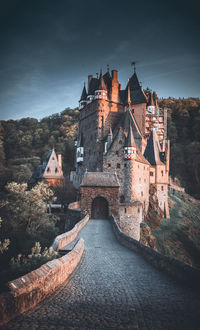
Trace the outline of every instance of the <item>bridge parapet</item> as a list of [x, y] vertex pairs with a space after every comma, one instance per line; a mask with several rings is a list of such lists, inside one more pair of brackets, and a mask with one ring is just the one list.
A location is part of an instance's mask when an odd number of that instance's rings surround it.
[[128, 236], [121, 231], [116, 221], [112, 215], [111, 219], [113, 227], [114, 232], [119, 242], [131, 250], [141, 254], [146, 260], [158, 269], [166, 273], [177, 280], [186, 284], [191, 287], [200, 292], [199, 280], [200, 278], [200, 270], [192, 267], [180, 261], [170, 257], [163, 255], [156, 251], [142, 244], [138, 241]]
[[[84, 250], [84, 240], [80, 239], [74, 247], [72, 251], [60, 258], [47, 262], [37, 269], [8, 283], [10, 292], [0, 294], [0, 326], [6, 323], [17, 315], [22, 313], [35, 306], [49, 294], [53, 292], [56, 288], [62, 284], [76, 268], [80, 261]], [[53, 244], [53, 247], [56, 251], [69, 244], [75, 239], [82, 228], [86, 225], [89, 220], [89, 216], [87, 214], [80, 222], [76, 224], [74, 228], [70, 231], [56, 237]]]

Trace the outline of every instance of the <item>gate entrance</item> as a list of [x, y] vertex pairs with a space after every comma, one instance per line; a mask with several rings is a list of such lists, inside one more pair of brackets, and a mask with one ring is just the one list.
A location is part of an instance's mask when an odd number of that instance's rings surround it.
[[93, 200], [92, 204], [91, 213], [91, 218], [94, 219], [107, 219], [109, 215], [109, 210], [108, 203], [106, 199], [102, 197], [97, 197]]

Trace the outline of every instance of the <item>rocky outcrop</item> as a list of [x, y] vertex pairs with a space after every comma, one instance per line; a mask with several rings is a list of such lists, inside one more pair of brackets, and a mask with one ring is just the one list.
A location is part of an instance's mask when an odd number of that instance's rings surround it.
[[140, 225], [140, 242], [146, 246], [150, 247], [154, 249], [156, 249], [156, 240], [155, 236], [152, 235], [151, 229], [146, 223], [142, 222]]

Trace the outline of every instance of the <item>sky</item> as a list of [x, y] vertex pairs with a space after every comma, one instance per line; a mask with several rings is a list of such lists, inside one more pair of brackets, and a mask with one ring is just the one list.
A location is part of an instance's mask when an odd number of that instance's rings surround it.
[[83, 86], [89, 74], [95, 76], [101, 69], [106, 72], [108, 64], [111, 69], [117, 69], [120, 83], [124, 89], [128, 80], [134, 72], [130, 62], [136, 61], [136, 69], [139, 80], [144, 88], [148, 87], [157, 91], [159, 97], [200, 97], [200, 25], [199, 14], [200, 6], [199, 1], [175, 1], [170, 1], [98, 0], [0, 0], [0, 120], [15, 119], [26, 117], [42, 118], [61, 111], [68, 107], [77, 108]]

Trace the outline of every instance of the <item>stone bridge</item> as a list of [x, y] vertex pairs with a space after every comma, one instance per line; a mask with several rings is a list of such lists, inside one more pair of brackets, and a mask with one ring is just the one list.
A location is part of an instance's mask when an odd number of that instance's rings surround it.
[[106, 220], [90, 220], [79, 234], [85, 241], [85, 252], [81, 262], [76, 270], [64, 285], [33, 309], [14, 319], [1, 329], [108, 329], [130, 329], [173, 330], [177, 329], [186, 330], [199, 329], [200, 297], [196, 292], [172, 279], [148, 263], [138, 254], [121, 245], [116, 239], [110, 221]]

